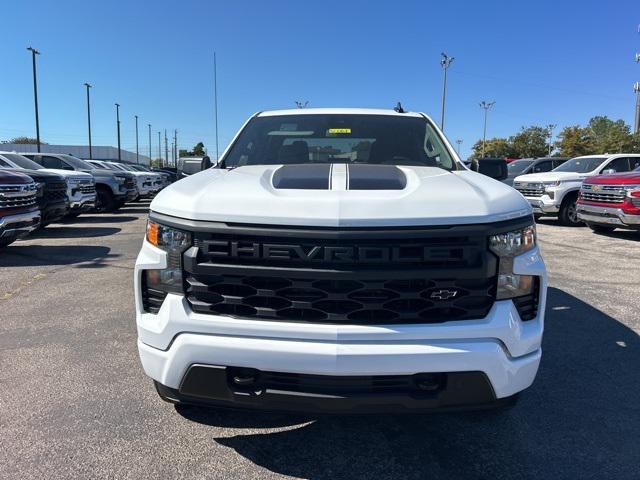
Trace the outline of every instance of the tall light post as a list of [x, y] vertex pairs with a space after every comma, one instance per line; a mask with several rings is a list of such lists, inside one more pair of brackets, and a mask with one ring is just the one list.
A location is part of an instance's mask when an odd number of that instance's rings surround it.
[[162, 132], [158, 131], [158, 156], [161, 169], [164, 165], [163, 165], [161, 149], [161, 133]]
[[553, 131], [556, 127], [558, 125], [554, 124], [548, 124], [547, 127], [549, 140], [548, 149], [548, 156], [551, 156], [552, 149], [552, 145]]
[[455, 57], [450, 57], [444, 53], [441, 53], [441, 57], [440, 64], [443, 70], [443, 80], [442, 101], [441, 116], [440, 129], [444, 132], [445, 109], [446, 97], [447, 73], [448, 69], [453, 61], [454, 61]]
[[92, 159], [92, 144], [91, 125], [90, 102], [90, 88], [93, 88], [89, 83], [85, 83], [86, 90], [87, 106], [87, 110], [88, 132], [88, 137], [89, 155], [89, 159]]
[[215, 121], [215, 127], [216, 149], [216, 162], [219, 156], [218, 143], [218, 112], [217, 89], [217, 71], [216, 54], [214, 51], [214, 99]]
[[636, 104], [635, 127], [634, 129], [635, 133], [640, 133], [640, 82], [636, 82], [634, 85], [634, 91], [636, 94]]
[[148, 124], [148, 130], [149, 150], [149, 159], [150, 165], [151, 167], [152, 155], [152, 141], [151, 128], [151, 124]]
[[462, 139], [458, 139], [455, 141], [457, 145], [457, 151], [459, 157], [460, 155], [460, 146], [463, 142], [463, 140]]
[[121, 159], [121, 145], [120, 128], [119, 109], [120, 105], [117, 103], [115, 103], [116, 109], [116, 118], [117, 134], [118, 156], [118, 160], [120, 163]]
[[169, 165], [168, 148], [167, 130], [165, 128], [164, 133], [165, 151], [165, 165]]
[[483, 135], [482, 154], [482, 158], [484, 158], [485, 154], [486, 139], [487, 119], [488, 111], [495, 103], [495, 101], [488, 102], [484, 101], [483, 101], [479, 103], [480, 107], [484, 109], [484, 120]]
[[37, 81], [36, 60], [36, 56], [41, 53], [32, 47], [28, 47], [27, 50], [32, 52], [32, 67], [33, 77], [34, 99], [35, 110], [36, 132], [37, 148], [37, 152], [41, 151], [40, 133], [39, 126], [38, 96], [37, 95]]
[[139, 146], [138, 127], [138, 115], [134, 115], [135, 119], [136, 142], [136, 163], [139, 164]]

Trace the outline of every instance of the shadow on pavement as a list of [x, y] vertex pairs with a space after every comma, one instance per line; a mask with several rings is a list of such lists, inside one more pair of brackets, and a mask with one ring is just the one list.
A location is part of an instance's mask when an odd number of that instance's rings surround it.
[[122, 230], [120, 228], [110, 227], [76, 227], [58, 226], [52, 225], [33, 234], [29, 238], [31, 239], [36, 238], [40, 239], [53, 238], [76, 238], [99, 237], [116, 234]]
[[53, 225], [61, 224], [64, 225], [71, 224], [96, 223], [120, 223], [133, 221], [138, 220], [138, 217], [121, 215], [111, 214], [98, 214], [94, 215], [82, 215], [76, 218], [65, 219], [65, 220], [59, 223], [54, 223]]
[[[48, 245], [22, 245], [18, 242], [3, 250], [0, 256], [0, 267], [11, 266], [34, 266], [57, 265], [67, 265], [82, 262], [91, 262], [90, 266], [107, 266], [104, 260], [119, 258], [120, 254], [110, 254], [110, 248], [105, 246], [67, 245], [62, 246]], [[84, 265], [78, 265], [79, 268]]]
[[623, 240], [628, 240], [637, 242], [640, 241], [640, 231], [615, 229], [613, 232], [603, 233], [593, 233], [596, 235], [603, 237], [608, 237]]
[[149, 208], [147, 207], [145, 208], [141, 206], [137, 208], [136, 207], [132, 208], [123, 208], [122, 211], [123, 214], [148, 214], [149, 212]]
[[276, 432], [253, 432], [213, 440], [228, 447], [256, 464], [276, 473], [309, 479], [456, 478], [498, 479], [525, 478], [638, 478], [637, 460], [640, 456], [640, 405], [640, 338], [636, 333], [613, 318], [561, 290], [551, 288], [549, 292], [547, 320], [541, 369], [534, 385], [522, 395], [518, 406], [506, 411], [410, 416], [323, 417], [305, 418], [282, 415], [177, 407], [178, 413], [193, 421], [224, 428], [278, 428]]

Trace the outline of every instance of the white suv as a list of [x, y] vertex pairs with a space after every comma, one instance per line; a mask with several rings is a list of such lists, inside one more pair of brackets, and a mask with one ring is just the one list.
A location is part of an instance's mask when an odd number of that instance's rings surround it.
[[218, 165], [170, 185], [153, 199], [146, 235], [135, 266], [135, 298], [139, 353], [145, 372], [152, 378], [161, 397], [171, 402], [293, 411], [358, 412], [476, 408], [511, 404], [518, 393], [533, 383], [540, 361], [547, 282], [545, 266], [538, 249], [531, 207], [523, 197], [508, 186], [466, 168], [439, 129], [424, 114], [381, 110], [345, 109], [306, 109], [257, 113], [246, 123], [222, 156]]
[[558, 216], [562, 225], [575, 226], [583, 224], [578, 217], [576, 204], [581, 186], [584, 179], [595, 175], [626, 172], [635, 169], [640, 163], [640, 154], [617, 154], [613, 155], [602, 155], [584, 156], [572, 158], [550, 172], [530, 174], [515, 177], [514, 186], [531, 204], [536, 218], [545, 215]]

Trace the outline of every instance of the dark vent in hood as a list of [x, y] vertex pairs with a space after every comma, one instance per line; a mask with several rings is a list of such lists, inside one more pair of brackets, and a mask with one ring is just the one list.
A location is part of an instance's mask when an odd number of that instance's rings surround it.
[[281, 167], [274, 173], [272, 181], [273, 187], [277, 189], [315, 189], [328, 190], [330, 183], [330, 164], [301, 164], [299, 165], [286, 165]]
[[400, 169], [392, 165], [375, 165], [355, 164], [348, 167], [348, 190], [403, 190], [406, 186], [406, 177]]

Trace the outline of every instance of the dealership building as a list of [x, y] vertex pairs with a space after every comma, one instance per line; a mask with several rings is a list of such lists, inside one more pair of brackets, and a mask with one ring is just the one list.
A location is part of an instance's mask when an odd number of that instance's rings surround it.
[[[41, 144], [41, 152], [58, 153], [68, 154], [83, 159], [90, 159], [89, 147], [84, 145], [57, 145]], [[118, 161], [118, 149], [110, 146], [92, 146], [91, 151], [91, 158], [97, 160]], [[145, 165], [150, 165], [150, 157], [140, 154], [136, 157], [136, 153], [121, 149], [121, 161], [129, 163], [139, 163]], [[22, 144], [2, 143], [0, 146], [0, 151], [23, 152], [37, 152], [37, 145], [33, 144]]]

